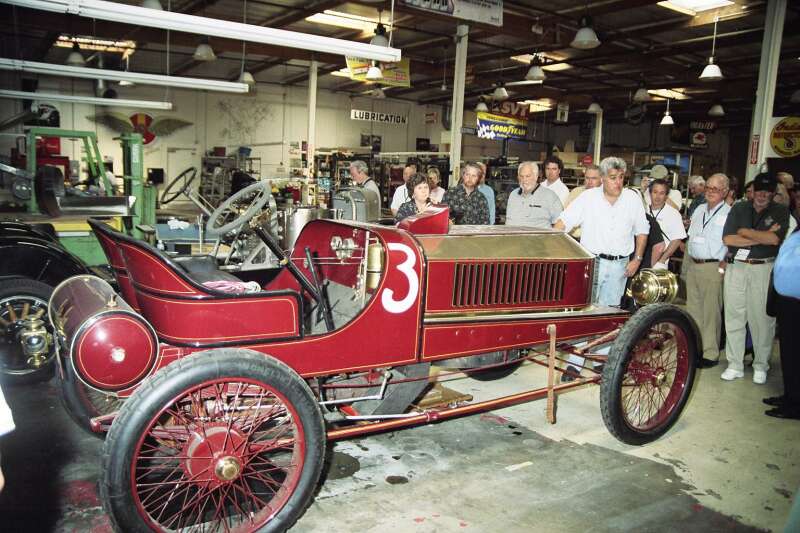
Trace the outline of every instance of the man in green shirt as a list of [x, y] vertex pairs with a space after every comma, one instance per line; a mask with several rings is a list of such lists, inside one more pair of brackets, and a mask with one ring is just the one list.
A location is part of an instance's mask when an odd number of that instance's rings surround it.
[[724, 295], [727, 369], [720, 375], [723, 380], [730, 381], [743, 377], [743, 360], [745, 344], [745, 326], [749, 323], [754, 345], [753, 382], [757, 384], [765, 383], [774, 339], [775, 319], [766, 315], [766, 303], [770, 275], [778, 249], [787, 232], [789, 215], [788, 208], [773, 201], [778, 181], [773, 174], [762, 173], [753, 178], [754, 196], [752, 201], [745, 201], [734, 204], [727, 218], [723, 231], [723, 242], [728, 248], [728, 263], [725, 270]]

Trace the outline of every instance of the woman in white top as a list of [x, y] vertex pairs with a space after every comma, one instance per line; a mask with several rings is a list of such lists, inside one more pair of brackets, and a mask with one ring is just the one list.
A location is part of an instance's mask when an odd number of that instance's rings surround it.
[[427, 169], [427, 176], [430, 188], [430, 200], [435, 204], [441, 203], [441, 202], [446, 190], [439, 186], [441, 179], [440, 170], [436, 167], [432, 166]]

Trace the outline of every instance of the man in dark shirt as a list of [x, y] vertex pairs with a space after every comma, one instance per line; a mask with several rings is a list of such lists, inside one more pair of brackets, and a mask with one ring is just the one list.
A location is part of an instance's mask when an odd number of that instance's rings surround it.
[[442, 203], [449, 206], [451, 219], [457, 224], [489, 224], [489, 210], [486, 198], [477, 188], [481, 170], [475, 163], [466, 163], [462, 171], [461, 180], [458, 185], [447, 190], [443, 198]]
[[768, 362], [772, 350], [775, 328], [775, 319], [765, 314], [770, 275], [778, 249], [787, 232], [789, 212], [785, 206], [775, 203], [773, 199], [778, 182], [773, 174], [761, 173], [754, 178], [754, 197], [752, 201], [745, 201], [734, 204], [727, 218], [723, 231], [723, 242], [728, 248], [728, 264], [726, 268], [724, 284], [724, 295], [727, 369], [720, 375], [723, 380], [730, 381], [743, 377], [743, 360], [745, 344], [745, 325], [749, 323], [754, 345], [753, 382], [759, 384], [765, 383], [769, 367]]

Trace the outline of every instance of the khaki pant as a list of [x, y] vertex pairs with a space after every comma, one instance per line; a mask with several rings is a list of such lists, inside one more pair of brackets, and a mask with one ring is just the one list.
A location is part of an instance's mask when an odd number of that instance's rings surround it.
[[766, 315], [766, 304], [770, 274], [773, 267], [773, 263], [761, 264], [732, 263], [727, 266], [724, 284], [725, 323], [726, 331], [726, 356], [728, 367], [743, 372], [743, 360], [745, 345], [745, 328], [748, 323], [753, 339], [754, 356], [753, 369], [764, 371], [769, 370], [769, 360], [772, 350], [775, 328], [775, 318]]
[[697, 324], [700, 333], [704, 358], [715, 361], [720, 358], [719, 343], [721, 331], [723, 295], [723, 276], [718, 271], [719, 266], [718, 262], [702, 263], [694, 263], [688, 256], [684, 262], [688, 262], [685, 279], [686, 279], [687, 310]]

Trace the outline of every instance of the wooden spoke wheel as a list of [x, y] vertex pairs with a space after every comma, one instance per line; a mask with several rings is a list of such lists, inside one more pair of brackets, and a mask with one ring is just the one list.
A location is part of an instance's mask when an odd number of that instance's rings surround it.
[[266, 530], [284, 531], [300, 517], [310, 501], [323, 465], [325, 431], [317, 403], [306, 383], [287, 366], [269, 357], [248, 350], [220, 349], [190, 356], [161, 370], [126, 402], [109, 432], [104, 449], [104, 478], [101, 489], [104, 505], [118, 529], [126, 531], [169, 531], [180, 530], [248, 532]]
[[682, 310], [675, 306], [664, 304], [653, 304], [640, 309], [624, 326], [611, 348], [608, 364], [604, 367], [601, 388], [601, 410], [604, 422], [611, 433], [622, 442], [637, 445], [648, 443], [663, 435], [677, 420], [685, 405], [692, 388], [698, 355], [697, 336], [693, 322]]
[[42, 320], [48, 333], [52, 337], [52, 328], [49, 323], [46, 312], [49, 299], [53, 289], [48, 285], [28, 278], [14, 278], [0, 282], [0, 380], [6, 385], [20, 385], [49, 379], [53, 373], [55, 354], [52, 338], [46, 352], [36, 357], [29, 357], [22, 348], [22, 335], [30, 318]]

